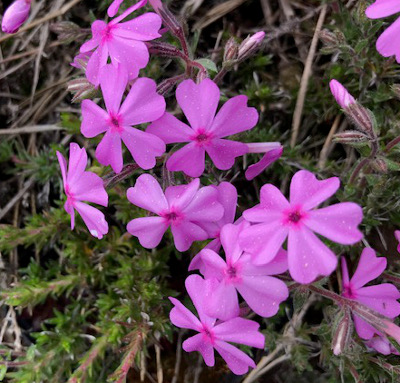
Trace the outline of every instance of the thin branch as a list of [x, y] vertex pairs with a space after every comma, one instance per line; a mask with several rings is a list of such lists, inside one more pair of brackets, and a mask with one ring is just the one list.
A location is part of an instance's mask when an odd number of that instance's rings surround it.
[[65, 129], [56, 125], [36, 125], [34, 126], [27, 126], [19, 128], [11, 129], [0, 129], [0, 135], [12, 135], [23, 134], [40, 133], [52, 131], [58, 131], [63, 130]]

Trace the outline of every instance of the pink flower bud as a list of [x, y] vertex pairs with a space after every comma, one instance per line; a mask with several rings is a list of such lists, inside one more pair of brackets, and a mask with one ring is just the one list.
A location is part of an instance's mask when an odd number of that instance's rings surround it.
[[238, 61], [242, 61], [253, 55], [257, 50], [259, 47], [265, 36], [265, 32], [261, 31], [260, 31], [249, 37], [245, 39], [239, 47], [238, 54]]
[[334, 79], [330, 81], [330, 89], [338, 104], [344, 109], [348, 107], [352, 104], [356, 103], [355, 99], [353, 97], [342, 84], [341, 84], [336, 80]]
[[29, 15], [31, 4], [31, 0], [17, 0], [12, 3], [10, 7], [8, 7], [3, 16], [2, 25], [2, 31], [6, 33], [15, 33], [27, 19]]
[[344, 308], [343, 316], [338, 323], [335, 331], [332, 343], [332, 348], [334, 355], [339, 356], [345, 349], [348, 344], [351, 337], [352, 331], [352, 324], [350, 312], [348, 308]]

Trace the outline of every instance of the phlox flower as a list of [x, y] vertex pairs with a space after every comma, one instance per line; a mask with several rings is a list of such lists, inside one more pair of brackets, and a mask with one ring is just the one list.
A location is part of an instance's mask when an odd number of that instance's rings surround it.
[[129, 188], [127, 192], [128, 200], [135, 205], [156, 214], [156, 216], [144, 217], [134, 219], [127, 224], [127, 231], [138, 238], [141, 245], [146, 248], [154, 248], [159, 244], [166, 230], [170, 227], [173, 235], [175, 246], [178, 251], [187, 251], [194, 241], [208, 240], [209, 236], [199, 223], [214, 222], [220, 220], [224, 213], [223, 206], [219, 203], [217, 190], [213, 186], [200, 187], [200, 179], [195, 179], [187, 185], [169, 186], [164, 193], [156, 179], [147, 173], [139, 176], [134, 187]]
[[222, 107], [216, 115], [216, 112], [220, 98], [220, 92], [218, 87], [211, 79], [204, 79], [200, 84], [196, 84], [191, 80], [185, 80], [177, 87], [176, 94], [177, 101], [188, 121], [189, 125], [182, 122], [168, 112], [148, 127], [147, 132], [157, 135], [167, 144], [178, 143], [189, 143], [182, 148], [173, 153], [169, 158], [166, 165], [169, 171], [181, 171], [192, 177], [198, 177], [203, 174], [205, 167], [205, 153], [207, 152], [216, 167], [221, 170], [226, 170], [232, 167], [236, 157], [241, 156], [249, 151], [247, 145], [243, 143], [224, 139], [222, 138], [251, 129], [255, 126], [258, 120], [258, 113], [255, 108], [247, 107], [247, 97], [242, 95], [231, 98]]
[[341, 83], [334, 79], [333, 78], [330, 82], [330, 90], [336, 101], [342, 109], [344, 109], [348, 107], [352, 104], [356, 103], [356, 101], [354, 98]]
[[153, 80], [146, 78], [139, 78], [133, 84], [123, 103], [122, 98], [128, 83], [128, 77], [124, 68], [108, 65], [102, 68], [100, 84], [106, 107], [106, 111], [90, 100], [82, 100], [82, 117], [81, 132], [86, 137], [91, 138], [106, 132], [96, 150], [96, 157], [101, 164], [105, 166], [110, 165], [116, 173], [121, 172], [123, 165], [123, 161], [121, 140], [124, 142], [137, 164], [144, 169], [149, 169], [154, 167], [156, 163], [156, 157], [161, 156], [165, 151], [165, 143], [156, 136], [132, 127], [133, 125], [137, 125], [155, 120], [165, 112], [165, 99], [156, 92], [156, 84]]
[[[287, 258], [286, 251], [280, 250], [275, 258], [268, 264], [262, 266], [253, 264], [250, 253], [244, 253], [238, 242], [239, 233], [251, 225], [244, 221], [238, 225], [228, 224], [221, 229], [221, 242], [225, 252], [226, 261], [211, 249], [204, 249], [197, 255], [201, 258], [200, 271], [206, 279], [215, 278], [219, 283], [213, 290], [212, 294], [206, 302], [204, 307], [207, 314], [222, 320], [228, 320], [239, 315], [239, 308], [238, 293], [242, 296], [251, 309], [259, 315], [265, 317], [272, 317], [278, 312], [280, 303], [288, 298], [288, 289], [285, 283], [271, 275], [282, 273], [287, 270]], [[197, 268], [190, 264], [189, 271]]]
[[314, 233], [319, 234], [335, 242], [343, 244], [353, 244], [361, 240], [362, 234], [357, 227], [362, 220], [362, 208], [356, 204], [349, 202], [340, 203], [319, 209], [314, 209], [334, 194], [340, 186], [340, 180], [335, 177], [320, 181], [310, 171], [300, 170], [293, 176], [290, 187], [290, 203], [277, 187], [268, 183], [261, 188], [259, 204], [243, 213], [244, 219], [255, 224], [241, 232], [239, 241], [244, 250], [251, 253], [255, 264], [265, 264], [273, 259], [287, 238], [288, 263], [290, 274], [295, 281], [305, 284], [312, 282], [319, 275], [326, 276], [332, 273], [337, 264], [336, 256]]
[[[395, 55], [398, 63], [400, 63], [400, 17], [396, 21], [381, 34], [376, 43], [376, 47], [381, 56], [388, 57]], [[393, 15], [400, 12], [400, 2], [397, 0], [377, 0], [366, 9], [366, 16], [371, 19], [377, 19]]]
[[365, 343], [368, 347], [373, 349], [384, 355], [389, 355], [391, 354], [400, 355], [398, 351], [396, 349], [385, 336], [375, 336], [369, 340]]
[[[359, 302], [385, 316], [392, 319], [400, 315], [400, 303], [396, 300], [400, 298], [400, 293], [394, 285], [386, 283], [370, 286], [365, 286], [367, 283], [380, 276], [385, 269], [387, 264], [386, 258], [382, 257], [378, 258], [372, 248], [365, 248], [362, 253], [356, 270], [351, 279], [349, 279], [349, 275], [346, 260], [342, 257], [342, 277], [343, 287], [342, 296]], [[353, 313], [353, 318], [356, 331], [361, 338], [367, 340], [372, 339], [374, 335], [384, 335], [357, 315]]]
[[146, 13], [128, 21], [123, 23], [120, 22], [134, 11], [144, 6], [148, 0], [142, 0], [131, 7], [127, 9], [124, 13], [107, 23], [101, 20], [96, 20], [92, 25], [92, 38], [81, 46], [80, 53], [94, 51], [88, 62], [86, 74], [88, 80], [97, 86], [100, 80], [100, 69], [107, 64], [109, 57], [113, 66], [121, 65], [128, 71], [129, 79], [133, 79], [137, 77], [140, 69], [145, 67], [149, 60], [149, 53], [145, 41], [151, 41], [161, 36], [159, 32], [162, 22], [160, 17], [154, 13]]
[[93, 172], [85, 171], [87, 164], [87, 157], [86, 150], [75, 143], [70, 143], [70, 149], [69, 166], [61, 153], [57, 151], [57, 155], [61, 170], [65, 194], [67, 195], [67, 200], [64, 206], [65, 210], [71, 217], [71, 228], [73, 231], [75, 224], [75, 208], [81, 216], [86, 225], [93, 236], [101, 239], [103, 235], [108, 233], [108, 225], [105, 219], [104, 214], [97, 209], [81, 201], [83, 201], [95, 203], [106, 207], [108, 203], [108, 196], [104, 187], [103, 180]]
[[2, 23], [2, 31], [9, 34], [16, 33], [23, 23], [28, 19], [31, 7], [31, 0], [16, 0], [7, 8], [3, 16]]
[[263, 335], [258, 331], [259, 327], [258, 323], [253, 321], [238, 317], [229, 320], [225, 322], [217, 322], [216, 318], [208, 316], [204, 309], [205, 303], [213, 293], [212, 282], [203, 280], [199, 275], [191, 275], [186, 280], [185, 285], [188, 293], [198, 313], [199, 319], [178, 300], [171, 297], [169, 298], [174, 306], [170, 313], [170, 320], [176, 326], [182, 328], [196, 330], [197, 334], [185, 340], [182, 345], [183, 349], [187, 352], [191, 352], [196, 351], [200, 352], [207, 366], [213, 367], [215, 363], [214, 349], [220, 354], [234, 374], [241, 375], [246, 373], [249, 367], [255, 368], [255, 363], [249, 356], [228, 342], [232, 342], [262, 349], [264, 348], [265, 340]]

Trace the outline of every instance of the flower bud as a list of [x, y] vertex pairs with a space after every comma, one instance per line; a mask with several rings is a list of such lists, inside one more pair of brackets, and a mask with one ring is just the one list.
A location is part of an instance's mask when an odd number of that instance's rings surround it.
[[148, 44], [149, 53], [154, 54], [165, 57], [181, 57], [182, 55], [178, 48], [170, 44], [165, 43], [161, 42], [153, 41], [152, 42]]
[[345, 350], [350, 340], [352, 332], [352, 322], [351, 318], [350, 311], [346, 306], [340, 314], [342, 315], [341, 319], [338, 322], [334, 334], [332, 342], [332, 348], [334, 355], [338, 356]]
[[326, 45], [330, 47], [333, 46], [337, 46], [338, 44], [338, 40], [336, 35], [332, 32], [326, 29], [325, 29], [321, 31], [319, 35], [320, 40]]
[[261, 44], [265, 36], [265, 32], [261, 31], [260, 31], [251, 36], [247, 37], [241, 44], [239, 47], [238, 52], [238, 61], [242, 61], [250, 57], [257, 51]]
[[375, 139], [376, 135], [374, 129], [375, 120], [373, 114], [367, 109], [363, 107], [363, 106], [356, 102], [357, 103], [352, 103], [346, 108], [344, 110], [346, 114], [350, 119], [355, 126], [361, 131], [367, 134], [371, 139]]
[[90, 58], [92, 54], [92, 52], [83, 52], [74, 57], [74, 60], [70, 65], [76, 68], [86, 70], [87, 65]]
[[223, 56], [224, 65], [227, 64], [231, 63], [235, 60], [237, 59], [238, 55], [239, 46], [235, 39], [232, 36], [227, 42], [224, 49], [224, 58]]
[[400, 99], [400, 84], [393, 84], [391, 87], [392, 91], [395, 95], [396, 97]]
[[355, 104], [357, 102], [354, 98], [341, 83], [334, 79], [333, 78], [330, 82], [330, 89], [336, 101], [340, 106], [340, 107], [344, 109], [349, 107], [351, 104]]
[[384, 157], [376, 157], [372, 162], [371, 160], [371, 164], [375, 171], [385, 174], [388, 172], [388, 165]]
[[75, 93], [71, 101], [74, 103], [79, 102], [85, 99], [91, 99], [96, 97], [100, 95], [100, 90], [96, 89], [94, 85], [87, 80], [86, 77], [81, 77], [70, 81], [67, 88], [71, 93]]
[[6, 33], [16, 33], [23, 23], [28, 19], [31, 5], [31, 0], [16, 0], [7, 8], [3, 16], [2, 25], [2, 31]]
[[371, 139], [364, 133], [359, 131], [353, 130], [349, 130], [344, 132], [336, 134], [333, 139], [335, 143], [336, 142], [344, 144], [354, 144], [354, 145], [368, 142]]
[[86, 35], [86, 31], [85, 33], [83, 33], [81, 28], [76, 24], [72, 22], [66, 21], [56, 23], [52, 24], [50, 28], [53, 32], [57, 34], [58, 40], [64, 43], [70, 43], [74, 41], [75, 41], [81, 37]]

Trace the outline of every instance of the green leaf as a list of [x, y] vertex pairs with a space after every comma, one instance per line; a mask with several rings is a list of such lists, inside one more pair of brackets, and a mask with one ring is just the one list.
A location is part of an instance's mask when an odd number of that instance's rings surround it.
[[202, 59], [194, 60], [204, 66], [208, 71], [215, 72], [215, 73], [218, 72], [217, 66], [216, 65], [212, 60], [203, 58]]

